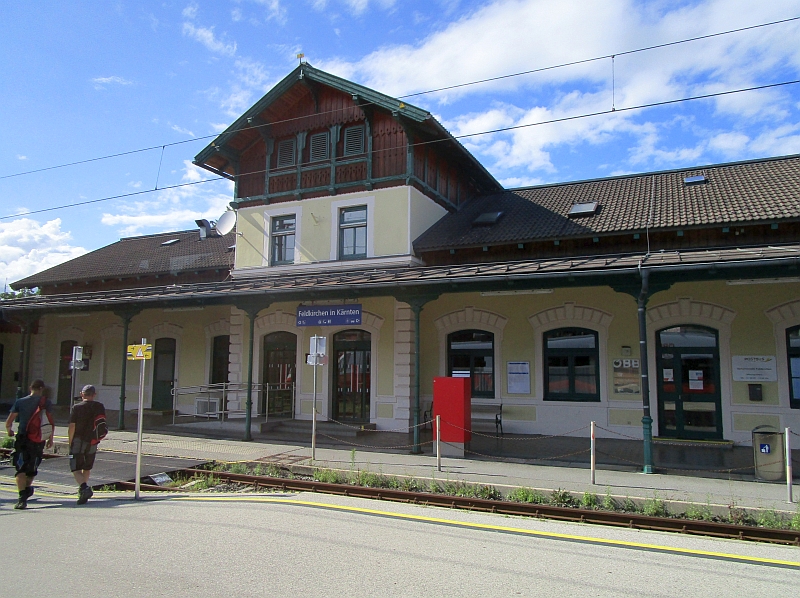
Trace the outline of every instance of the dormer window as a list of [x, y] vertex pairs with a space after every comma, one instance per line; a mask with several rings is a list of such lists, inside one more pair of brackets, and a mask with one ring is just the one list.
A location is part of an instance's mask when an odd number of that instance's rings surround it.
[[309, 161], [311, 162], [324, 161], [329, 159], [329, 132], [322, 132], [311, 135], [310, 140], [310, 148]]
[[340, 211], [339, 228], [339, 259], [343, 260], [362, 259], [367, 257], [367, 206], [357, 206], [359, 207], [345, 208]]
[[364, 144], [365, 130], [363, 125], [346, 128], [344, 131], [344, 156], [351, 156], [365, 153]]
[[296, 140], [294, 138], [282, 140], [278, 143], [277, 160], [277, 168], [289, 167], [295, 165], [295, 156]]

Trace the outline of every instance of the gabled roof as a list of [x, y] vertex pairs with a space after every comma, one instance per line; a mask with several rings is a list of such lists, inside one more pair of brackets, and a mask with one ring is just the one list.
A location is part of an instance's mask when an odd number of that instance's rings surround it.
[[502, 186], [469, 151], [442, 126], [428, 111], [366, 87], [315, 68], [307, 63], [302, 63], [291, 72], [201, 151], [195, 156], [194, 163], [199, 166], [207, 167], [205, 162], [217, 152], [217, 147], [222, 148], [240, 132], [259, 127], [258, 117], [292, 88], [299, 81], [305, 80], [322, 84], [357, 98], [362, 105], [371, 105], [397, 115], [402, 118], [428, 129], [430, 133], [442, 138], [455, 145], [457, 151], [463, 155], [480, 174], [499, 190]]
[[210, 237], [200, 240], [198, 229], [126, 238], [13, 283], [13, 289], [31, 288], [64, 283], [92, 281], [215, 269], [229, 270], [233, 265], [234, 253], [230, 248], [235, 242], [235, 233], [217, 237]]
[[[800, 155], [789, 156], [575, 182], [528, 187], [475, 198], [455, 213], [447, 214], [413, 243], [417, 252], [599, 235], [662, 229], [677, 229], [706, 226], [763, 223], [800, 219]], [[573, 205], [598, 202], [597, 213], [571, 219], [568, 214]], [[504, 212], [492, 226], [474, 226], [474, 219], [487, 212]], [[702, 175], [706, 180], [687, 184], [683, 179]]]

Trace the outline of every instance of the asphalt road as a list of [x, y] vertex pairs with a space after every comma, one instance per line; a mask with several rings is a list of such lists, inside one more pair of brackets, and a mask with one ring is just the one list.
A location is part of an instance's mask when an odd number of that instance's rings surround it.
[[524, 519], [312, 494], [171, 496], [135, 502], [127, 496], [99, 495], [86, 506], [76, 507], [73, 497], [36, 495], [27, 511], [13, 511], [13, 493], [0, 492], [0, 560], [3, 564], [3, 596], [169, 596], [173, 597], [326, 596], [704, 596], [771, 597], [794, 594], [800, 582], [800, 549], [749, 543]]

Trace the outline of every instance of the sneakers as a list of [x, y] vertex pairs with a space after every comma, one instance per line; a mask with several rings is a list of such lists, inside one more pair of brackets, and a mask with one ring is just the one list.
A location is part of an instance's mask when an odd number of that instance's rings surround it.
[[77, 501], [77, 505], [82, 505], [87, 503], [89, 499], [93, 496], [93, 492], [92, 488], [87, 485], [80, 487], [79, 492], [79, 497]]

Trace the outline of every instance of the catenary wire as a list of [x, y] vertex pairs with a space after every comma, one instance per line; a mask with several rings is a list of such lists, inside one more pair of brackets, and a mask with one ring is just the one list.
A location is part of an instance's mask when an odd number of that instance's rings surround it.
[[[574, 61], [478, 80], [398, 96], [398, 99], [408, 98], [521, 76], [603, 60], [612, 59], [616, 56], [622, 56], [721, 36], [785, 23], [800, 20], [800, 16], [797, 16], [779, 20], [675, 41]], [[156, 145], [148, 147], [105, 155], [67, 163], [5, 175], [0, 175], [0, 180], [58, 169], [155, 150], [161, 148], [163, 153], [164, 148], [218, 137], [222, 133], [216, 133], [190, 139]], [[275, 121], [267, 124], [273, 125], [299, 120], [308, 117], [302, 116]], [[266, 125], [261, 124], [242, 128], [238, 132], [260, 128]], [[316, 116], [338, 111], [337, 109], [316, 114]], [[365, 102], [362, 106], [374, 104], [373, 102]]]
[[[800, 83], [799, 79], [794, 80], [726, 91], [638, 105], [570, 116], [472, 133], [468, 133], [451, 137], [455, 139], [461, 139], [502, 132], [599, 116], [663, 106], [685, 102], [729, 95], [733, 94], [792, 85]], [[231, 179], [221, 176], [196, 181], [113, 196], [36, 210], [23, 213], [1, 216], [0, 220], [22, 217], [29, 215], [134, 196], [171, 189], [204, 183]], [[416, 147], [449, 141], [451, 138], [445, 138], [414, 143], [409, 145]], [[239, 177], [265, 173], [266, 169], [239, 174]], [[393, 147], [375, 151], [375, 153], [393, 151], [399, 148]]]

